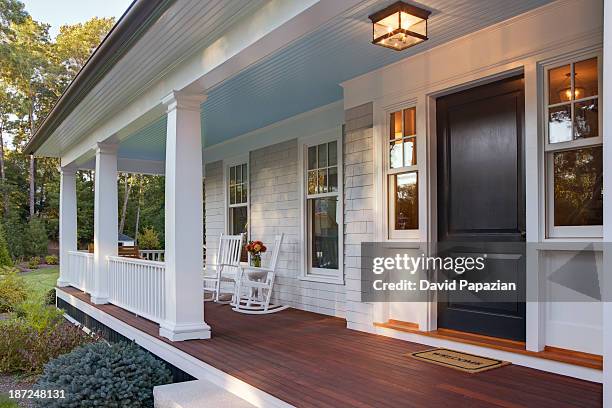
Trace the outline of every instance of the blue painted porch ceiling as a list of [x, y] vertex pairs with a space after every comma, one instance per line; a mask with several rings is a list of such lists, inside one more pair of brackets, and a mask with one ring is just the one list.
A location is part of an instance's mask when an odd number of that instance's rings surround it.
[[[315, 108], [342, 99], [342, 90], [339, 83], [376, 69], [517, 15], [549, 2], [551, 0], [431, 0], [420, 2], [420, 6], [432, 11], [428, 26], [430, 40], [401, 52], [397, 52], [371, 44], [371, 27], [367, 16], [393, 2], [368, 0], [322, 27], [209, 91], [207, 100], [202, 107], [202, 129], [204, 146], [209, 147], [240, 135]], [[165, 121], [160, 120], [137, 133], [122, 145], [122, 154], [162, 160], [165, 135]], [[152, 146], [144, 148], [144, 143]]]

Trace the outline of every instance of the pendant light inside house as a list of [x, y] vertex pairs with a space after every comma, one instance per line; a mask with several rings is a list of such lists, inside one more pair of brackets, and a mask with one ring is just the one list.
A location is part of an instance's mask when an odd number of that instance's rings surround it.
[[373, 26], [373, 39], [372, 43], [399, 51], [420, 43], [427, 40], [427, 22], [430, 12], [421, 8], [399, 1], [369, 16]]

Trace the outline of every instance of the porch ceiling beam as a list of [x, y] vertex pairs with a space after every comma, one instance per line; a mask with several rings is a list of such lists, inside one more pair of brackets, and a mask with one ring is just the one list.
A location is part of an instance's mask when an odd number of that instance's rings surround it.
[[189, 93], [203, 93], [265, 57], [287, 46], [299, 38], [313, 31], [336, 16], [362, 2], [362, 0], [311, 0], [297, 1], [271, 0], [254, 13], [237, 23], [215, 42], [191, 56], [134, 100], [124, 107], [115, 115], [90, 132], [88, 136], [62, 154], [62, 164], [70, 164], [85, 155], [93, 156], [91, 148], [97, 142], [105, 140], [109, 135], [116, 135], [120, 140], [126, 138], [129, 134], [163, 115], [164, 110], [160, 103], [165, 96], [174, 91], [185, 91]]

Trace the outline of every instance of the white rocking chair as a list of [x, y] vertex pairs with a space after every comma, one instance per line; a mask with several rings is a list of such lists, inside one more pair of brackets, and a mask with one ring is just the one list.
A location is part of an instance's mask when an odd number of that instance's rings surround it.
[[236, 292], [234, 296], [235, 302], [233, 310], [237, 312], [249, 314], [265, 314], [274, 313], [288, 308], [290, 306], [272, 305], [270, 303], [275, 277], [275, 272], [281, 245], [283, 238], [283, 234], [276, 236], [268, 267], [256, 267], [248, 265], [241, 265], [239, 277], [236, 287]]
[[[228, 235], [220, 234], [218, 253], [215, 264], [207, 264], [203, 275], [204, 283], [204, 301], [213, 301], [223, 303], [233, 303], [236, 290], [236, 281], [240, 272], [240, 258], [244, 234], [234, 235]], [[222, 284], [231, 284], [235, 288], [230, 292], [222, 292]], [[221, 299], [222, 295], [232, 295], [231, 301], [225, 301]], [[215, 274], [207, 273], [209, 267], [215, 268]], [[213, 283], [214, 287], [212, 288], [206, 286], [206, 282]], [[208, 292], [212, 293], [212, 297], [207, 299], [205, 294]]]

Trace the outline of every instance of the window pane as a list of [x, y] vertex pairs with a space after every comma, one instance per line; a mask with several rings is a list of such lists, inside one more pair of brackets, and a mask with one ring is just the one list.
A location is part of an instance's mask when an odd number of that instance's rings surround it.
[[318, 145], [318, 166], [319, 168], [323, 167], [327, 167], [327, 144], [320, 144], [322, 145]]
[[395, 230], [409, 230], [418, 229], [418, 184], [416, 171], [409, 173], [399, 174], [394, 177], [395, 183], [394, 189], [395, 193]]
[[242, 167], [242, 178], [243, 182], [246, 182], [248, 180], [247, 169], [247, 164], [243, 164]]
[[247, 195], [248, 191], [248, 185], [246, 182], [242, 184], [242, 194], [241, 201], [242, 203], [246, 203], [248, 200]]
[[242, 203], [242, 190], [243, 184], [238, 184], [236, 187], [236, 203]]
[[334, 269], [338, 269], [338, 230], [337, 207], [338, 197], [309, 199], [309, 205], [311, 252], [311, 266], [315, 268]]
[[390, 148], [390, 168], [399, 168], [403, 166], [402, 161], [402, 141], [401, 139], [391, 143]]
[[586, 60], [574, 64], [574, 94], [576, 99], [598, 95], [598, 73], [597, 58], [593, 58]]
[[324, 193], [328, 192], [327, 187], [327, 169], [323, 169], [318, 171], [318, 193]]
[[411, 166], [417, 164], [416, 159], [416, 137], [412, 137], [404, 140], [403, 146], [404, 150], [404, 166]]
[[333, 166], [337, 164], [337, 142], [333, 141], [335, 142], [332, 142], [328, 143], [328, 151], [329, 155], [328, 159], [329, 163], [329, 166]]
[[308, 148], [308, 169], [311, 170], [317, 168], [317, 164], [316, 151], [317, 147], [316, 146], [312, 146]]
[[569, 64], [561, 67], [549, 70], [549, 105], [571, 100], [571, 69]]
[[556, 143], [570, 141], [572, 140], [571, 115], [571, 107], [569, 104], [551, 108], [549, 110], [549, 122], [548, 126], [549, 132], [549, 143]]
[[247, 206], [241, 206], [239, 207], [234, 207], [230, 208], [230, 231], [232, 235], [236, 235], [242, 233], [247, 233], [247, 220], [248, 222], [247, 213]]
[[554, 153], [554, 225], [561, 226], [602, 225], [603, 204], [602, 189], [603, 172], [602, 161], [602, 146]]
[[234, 167], [235, 169], [236, 177], [235, 179], [237, 184], [242, 182], [242, 166], [240, 165]]
[[329, 184], [328, 182], [329, 188], [329, 192], [334, 192], [338, 191], [338, 180], [337, 167], [330, 167], [328, 170]]
[[404, 129], [403, 136], [409, 136], [416, 135], [416, 108], [404, 109]]
[[232, 185], [236, 183], [236, 168], [237, 167], [234, 166], [230, 167], [230, 180], [229, 184]]
[[230, 198], [230, 204], [235, 204], [236, 202], [236, 187], [233, 185], [232, 184], [229, 188]]
[[313, 170], [308, 172], [308, 179], [307, 181], [308, 185], [308, 194], [316, 194], [317, 192], [317, 170]]
[[390, 139], [392, 140], [401, 138], [403, 134], [402, 131], [402, 117], [401, 112], [395, 112], [390, 114]]
[[598, 137], [598, 103], [596, 98], [582, 102], [577, 102], [574, 106], [574, 139], [594, 137]]

